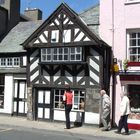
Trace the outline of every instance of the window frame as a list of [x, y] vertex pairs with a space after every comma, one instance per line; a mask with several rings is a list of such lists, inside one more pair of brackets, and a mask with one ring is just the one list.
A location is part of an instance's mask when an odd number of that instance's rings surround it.
[[[140, 62], [140, 30], [131, 30], [127, 32], [127, 59], [128, 59], [132, 62]], [[135, 37], [133, 36], [132, 38], [132, 33], [134, 35], [135, 33]], [[135, 59], [137, 60], [134, 60]]]
[[[41, 60], [39, 61], [47, 63], [50, 62], [60, 62], [58, 63], [65, 62], [79, 62], [83, 61], [83, 48], [79, 46], [80, 47], [66, 47], [52, 48], [41, 48]], [[47, 61], [47, 56], [50, 55], [51, 58], [48, 60]], [[50, 49], [51, 54], [48, 54], [47, 51], [49, 49]], [[72, 60], [71, 56], [74, 55], [74, 59]], [[74, 49], [74, 53], [71, 53], [72, 49]], [[79, 59], [77, 59], [79, 54], [79, 57], [80, 55]], [[78, 51], [79, 48], [79, 53]], [[66, 58], [68, 59], [65, 59]]]
[[[80, 108], [81, 100], [82, 98], [85, 102], [85, 94], [86, 94], [84, 90], [71, 90], [73, 95], [73, 99], [72, 103], [73, 101], [72, 111], [80, 111], [81, 109]], [[60, 110], [64, 110], [65, 108], [63, 107], [65, 107], [62, 101], [63, 101], [63, 96], [66, 91], [65, 89], [57, 89], [55, 90], [54, 91], [54, 109]], [[58, 93], [56, 96], [56, 91]], [[56, 102], [56, 99], [60, 99], [58, 100]], [[83, 96], [80, 95], [84, 94], [83, 95]]]
[[[0, 67], [20, 67], [20, 57], [1, 57], [0, 60]], [[3, 62], [2, 63], [2, 61], [3, 61]]]

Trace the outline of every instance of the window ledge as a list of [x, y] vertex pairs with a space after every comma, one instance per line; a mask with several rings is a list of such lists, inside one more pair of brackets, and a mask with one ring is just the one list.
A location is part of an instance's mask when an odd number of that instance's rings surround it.
[[140, 66], [140, 62], [128, 62], [128, 66], [131, 67], [133, 67]]
[[140, 3], [140, 1], [138, 0], [134, 0], [136, 1], [129, 1], [125, 2], [125, 5], [134, 4]]

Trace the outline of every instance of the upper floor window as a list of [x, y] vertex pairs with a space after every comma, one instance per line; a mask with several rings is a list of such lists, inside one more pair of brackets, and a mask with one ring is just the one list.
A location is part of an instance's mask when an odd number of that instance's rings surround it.
[[19, 67], [20, 65], [20, 58], [18, 57], [10, 57], [8, 58], [0, 58], [0, 67]]
[[137, 62], [135, 61], [140, 61], [140, 32], [131, 32], [127, 35], [129, 36], [128, 39], [128, 48], [129, 56], [129, 60], [132, 61]]
[[72, 61], [70, 62], [75, 61], [82, 61], [82, 47], [76, 47], [68, 48], [64, 47], [66, 48], [45, 48], [41, 49], [41, 61], [44, 62], [57, 62]]

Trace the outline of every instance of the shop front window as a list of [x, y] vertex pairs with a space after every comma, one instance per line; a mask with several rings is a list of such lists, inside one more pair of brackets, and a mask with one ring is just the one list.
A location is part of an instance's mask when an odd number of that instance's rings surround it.
[[4, 106], [4, 75], [0, 75], [0, 108], [3, 108]]
[[140, 121], [140, 86], [138, 85], [129, 85], [129, 91], [130, 105], [132, 114], [131, 112], [130, 117], [132, 119], [139, 119]]
[[[72, 94], [74, 95], [73, 98], [73, 106], [72, 110], [84, 110], [84, 106], [85, 96], [85, 91], [77, 90], [72, 90]], [[65, 106], [63, 102], [63, 97], [65, 90], [55, 90], [54, 99], [54, 108], [57, 109], [64, 109]]]

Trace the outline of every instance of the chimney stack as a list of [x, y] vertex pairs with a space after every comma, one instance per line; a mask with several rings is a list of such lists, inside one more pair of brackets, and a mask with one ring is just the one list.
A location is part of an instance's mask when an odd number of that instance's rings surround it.
[[28, 17], [29, 18], [34, 21], [37, 20], [42, 20], [42, 11], [40, 9], [34, 8], [28, 8], [24, 11], [24, 15]]
[[16, 25], [17, 25], [20, 20], [20, 0], [1, 0], [1, 6], [6, 9], [7, 9], [8, 13], [8, 28], [9, 30], [15, 26]]

